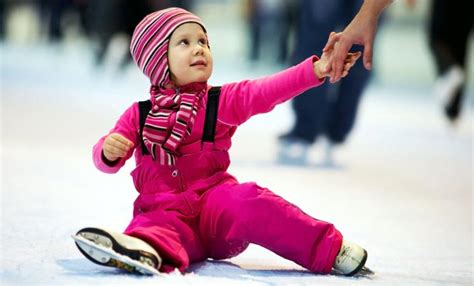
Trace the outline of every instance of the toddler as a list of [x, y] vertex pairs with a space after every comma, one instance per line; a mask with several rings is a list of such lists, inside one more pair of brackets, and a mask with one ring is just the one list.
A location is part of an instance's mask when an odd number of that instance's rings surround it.
[[[116, 173], [134, 153], [136, 167], [131, 174], [139, 195], [134, 204], [133, 218], [123, 233], [97, 228], [84, 228], [73, 237], [80, 251], [90, 260], [99, 264], [147, 274], [178, 270], [184, 272], [191, 263], [209, 259], [225, 259], [233, 257], [245, 250], [250, 243], [255, 243], [316, 273], [329, 273], [334, 269], [345, 275], [354, 275], [362, 269], [367, 258], [367, 252], [359, 246], [344, 240], [340, 232], [330, 223], [315, 219], [271, 191], [254, 183], [241, 183], [227, 171], [230, 162], [228, 150], [231, 146], [231, 138], [237, 127], [254, 115], [271, 111], [274, 107], [323, 82], [330, 72], [327, 64], [332, 51], [324, 52], [321, 57], [312, 56], [299, 64], [276, 74], [256, 80], [247, 80], [211, 88], [207, 82], [212, 73], [213, 61], [205, 26], [198, 17], [183, 9], [171, 8], [155, 12], [145, 17], [137, 26], [132, 37], [130, 49], [135, 62], [151, 82], [149, 101], [133, 103], [123, 114], [109, 134], [101, 138], [93, 149], [93, 160], [98, 169], [107, 173]], [[348, 53], [344, 70], [344, 76], [360, 55]]]

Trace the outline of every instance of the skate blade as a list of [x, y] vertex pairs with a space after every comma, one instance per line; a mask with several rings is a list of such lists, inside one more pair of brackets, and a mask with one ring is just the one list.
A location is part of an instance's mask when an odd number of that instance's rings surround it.
[[374, 272], [369, 268], [365, 266], [363, 266], [361, 270], [357, 273], [357, 275], [364, 276], [370, 276], [375, 275], [375, 272]]
[[162, 275], [159, 271], [152, 267], [141, 263], [128, 257], [129, 256], [122, 255], [116, 252], [111, 248], [108, 248], [97, 244], [78, 235], [72, 235], [72, 237], [80, 249], [81, 249], [90, 256], [89, 259], [91, 258], [100, 264], [111, 266], [126, 270], [131, 272], [136, 271], [142, 274], [149, 275]]

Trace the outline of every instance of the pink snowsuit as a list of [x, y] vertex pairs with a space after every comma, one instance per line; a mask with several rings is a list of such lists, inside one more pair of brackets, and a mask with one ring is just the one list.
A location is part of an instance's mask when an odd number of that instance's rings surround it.
[[226, 171], [230, 163], [228, 151], [231, 146], [231, 138], [238, 126], [254, 115], [271, 111], [276, 105], [322, 83], [314, 74], [313, 63], [318, 58], [312, 57], [293, 67], [268, 77], [222, 85], [214, 144], [204, 146], [201, 141], [207, 96], [203, 98], [204, 104], [198, 112], [192, 132], [178, 150], [183, 155], [178, 158], [175, 166], [162, 166], [153, 161], [150, 155], [142, 155], [139, 133], [139, 111], [137, 102], [128, 108], [110, 132], [120, 133], [134, 143], [135, 148], [111, 167], [104, 162], [102, 151], [105, 136], [100, 139], [93, 149], [93, 160], [98, 169], [107, 173], [116, 173], [135, 152], [136, 167], [131, 173], [139, 195], [135, 202], [133, 219], [124, 233], [144, 240], [154, 247], [164, 260], [160, 271], [168, 272], [177, 267], [183, 273], [190, 263], [201, 261], [207, 258], [222, 259], [233, 257], [245, 250], [249, 243], [255, 243], [314, 272], [329, 273], [342, 243], [342, 235], [332, 224], [312, 218], [294, 205], [255, 183], [241, 183]]

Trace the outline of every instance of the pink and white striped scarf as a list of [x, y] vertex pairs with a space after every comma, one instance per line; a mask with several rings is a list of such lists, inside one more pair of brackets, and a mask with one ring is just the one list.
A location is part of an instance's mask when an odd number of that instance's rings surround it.
[[[200, 24], [206, 32], [202, 22], [197, 16], [181, 8], [169, 8], [149, 14], [136, 27], [131, 40], [130, 50], [134, 60], [143, 73], [149, 78], [151, 83], [150, 96], [152, 107], [146, 119], [142, 134], [143, 140], [153, 159], [161, 165], [174, 165], [179, 155], [177, 151], [183, 140], [189, 136], [193, 127], [197, 111], [201, 106], [201, 99], [207, 91], [207, 83], [193, 83], [175, 90], [165, 88], [171, 82], [168, 61], [168, 50], [169, 40], [174, 30], [182, 24], [192, 22]], [[175, 120], [171, 120], [176, 113]]]
[[[179, 156], [177, 149], [183, 140], [190, 135], [194, 124], [197, 111], [202, 105], [202, 98], [207, 90], [207, 83], [195, 83], [181, 87], [179, 91], [170, 95], [169, 90], [161, 90], [155, 86], [152, 86], [150, 92], [152, 95], [152, 107], [145, 121], [143, 129], [143, 141], [150, 152], [153, 159], [158, 161], [160, 165], [174, 165], [176, 161], [176, 157]], [[177, 114], [175, 118], [171, 123], [173, 114]]]

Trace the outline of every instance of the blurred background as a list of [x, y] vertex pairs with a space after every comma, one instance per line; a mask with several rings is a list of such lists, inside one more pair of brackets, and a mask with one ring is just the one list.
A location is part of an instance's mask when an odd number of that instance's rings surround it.
[[[202, 0], [163, 1], [145, 0], [137, 1], [115, 0], [96, 1], [84, 0], [1, 0], [0, 5], [1, 69], [3, 111], [8, 105], [9, 94], [16, 91], [16, 87], [41, 86], [48, 88], [47, 96], [57, 96], [65, 100], [63, 87], [84, 88], [102, 98], [93, 100], [122, 100], [130, 102], [146, 97], [147, 80], [140, 73], [131, 60], [128, 50], [129, 39], [137, 22], [150, 11], [170, 6], [180, 6], [191, 10], [203, 18], [208, 27], [216, 69], [209, 83], [216, 85], [231, 81], [257, 77], [275, 72], [294, 64], [293, 59], [299, 15], [303, 1], [293, 0], [226, 0], [222, 1]], [[434, 109], [438, 109], [442, 118], [442, 106], [437, 100], [433, 90], [437, 75], [434, 57], [429, 45], [429, 25], [432, 1], [397, 0], [385, 13], [379, 27], [374, 49], [374, 67], [367, 87], [363, 93], [369, 95], [374, 88], [386, 90], [401, 100], [422, 100]], [[472, 69], [474, 65], [472, 32], [467, 43], [465, 83], [466, 87], [462, 107], [472, 109], [473, 80]], [[114, 85], [122, 85], [128, 92], [120, 88], [122, 95], [112, 96], [109, 89]], [[452, 126], [459, 129], [471, 126], [468, 117]], [[280, 132], [291, 126], [289, 122], [283, 126], [279, 125]], [[342, 30], [344, 26], [335, 26], [336, 31]], [[314, 54], [319, 55], [321, 51], [315, 49]]]
[[[162, 1], [145, 0], [137, 1], [115, 0], [98, 1], [82, 0], [2, 0], [0, 6], [0, 33], [3, 49], [35, 48], [39, 50], [54, 50], [53, 54], [59, 56], [79, 50], [77, 55], [84, 65], [90, 64], [90, 69], [113, 65], [127, 73], [128, 66], [126, 49], [130, 35], [138, 21], [151, 11], [170, 6], [180, 6], [191, 10], [203, 18], [208, 27], [214, 55], [217, 63], [225, 66], [238, 64], [240, 70], [251, 65], [251, 70], [255, 69], [255, 63], [259, 67], [280, 69], [286, 66], [294, 49], [295, 33], [298, 15], [298, 0], [225, 0], [221, 1], [203, 0]], [[424, 87], [431, 86], [435, 79], [435, 70], [432, 56], [428, 44], [428, 22], [431, 16], [430, 12], [432, 1], [405, 0], [395, 2], [385, 13], [385, 20], [379, 29], [375, 51], [375, 66], [372, 84]], [[471, 71], [474, 60], [468, 56], [467, 67]], [[472, 37], [468, 44], [468, 55], [472, 53]], [[469, 71], [468, 84], [472, 91], [472, 75]], [[5, 57], [8, 51], [3, 51], [3, 65], [9, 62]], [[338, 27], [339, 32], [344, 27]]]
[[[22, 106], [32, 95], [35, 102], [58, 104], [62, 102], [83, 108], [95, 121], [94, 128], [84, 122], [83, 114], [72, 120], [81, 120], [75, 128], [77, 134], [83, 134], [84, 128], [92, 135], [101, 135], [127, 105], [132, 102], [147, 98], [148, 82], [132, 61], [128, 48], [130, 37], [136, 24], [151, 11], [171, 6], [183, 7], [199, 15], [207, 25], [214, 59], [214, 72], [209, 84], [221, 85], [227, 82], [255, 78], [273, 73], [297, 63], [310, 54], [296, 50], [300, 46], [310, 47], [309, 52], [319, 56], [329, 30], [341, 31], [357, 10], [362, 1], [352, 1], [347, 5], [340, 1], [268, 0], [236, 0], [232, 1], [192, 0], [173, 1], [143, 0], [138, 1], [116, 0], [93, 1], [87, 0], [2, 0], [0, 6], [2, 119], [3, 123], [2, 144], [15, 140], [35, 134], [44, 141], [42, 129], [30, 130], [27, 134], [11, 126], [9, 121], [14, 118], [17, 126], [22, 123], [22, 116], [15, 115], [13, 106]], [[354, 98], [347, 112], [333, 112], [335, 117], [343, 118], [347, 125], [335, 143], [325, 131], [318, 130], [304, 153], [298, 154], [308, 159], [281, 158], [281, 149], [287, 147], [285, 139], [295, 122], [295, 107], [289, 102], [277, 107], [275, 112], [265, 115], [266, 120], [255, 120], [241, 128], [244, 134], [256, 133], [267, 138], [259, 141], [267, 151], [252, 155], [253, 150], [237, 143], [236, 158], [251, 158], [270, 162], [274, 161], [296, 165], [326, 161], [328, 146], [332, 148], [329, 160], [333, 160], [334, 147], [350, 146], [354, 136], [358, 138], [358, 129], [376, 124], [389, 128], [395, 124], [404, 124], [405, 129], [424, 124], [446, 133], [448, 137], [454, 134], [472, 135], [472, 114], [474, 86], [472, 69], [474, 65], [472, 31], [468, 34], [465, 52], [462, 98], [456, 118], [449, 118], [439, 94], [447, 84], [438, 68], [430, 32], [433, 25], [433, 1], [395, 1], [382, 15], [374, 47], [374, 69], [362, 78], [355, 75], [353, 82], [362, 81], [357, 85], [351, 86], [351, 79], [347, 79], [349, 90], [334, 88], [319, 92], [329, 99], [322, 103], [304, 102], [299, 104], [310, 106], [306, 113], [322, 113], [339, 91], [341, 98]], [[55, 116], [41, 120], [53, 120], [55, 128], [66, 133], [73, 132], [68, 121], [57, 122]], [[72, 144], [92, 144], [84, 140], [88, 136], [80, 136]], [[371, 111], [387, 120], [367, 119]], [[313, 22], [304, 19], [311, 8], [310, 17], [319, 18]], [[353, 74], [364, 73], [360, 63], [358, 70], [354, 67]], [[311, 38], [317, 38], [317, 44], [307, 44]], [[302, 30], [305, 36], [298, 38], [298, 29]], [[336, 155], [351, 149], [342, 147]], [[94, 109], [98, 104], [101, 114]], [[337, 16], [347, 20], [334, 20]], [[52, 113], [60, 113], [62, 107]], [[353, 112], [352, 117], [343, 114]]]
[[[6, 283], [21, 282], [50, 284], [53, 274], [55, 283], [93, 283], [86, 278], [93, 269], [72, 246], [68, 236], [83, 226], [94, 224], [123, 230], [130, 218], [132, 202], [136, 195], [128, 173], [135, 166], [131, 159], [118, 176], [107, 176], [95, 170], [91, 158], [92, 147], [101, 136], [105, 135], [126, 108], [136, 101], [147, 99], [149, 83], [132, 61], [128, 49], [130, 37], [136, 24], [149, 12], [172, 5], [187, 8], [201, 17], [207, 26], [214, 63], [214, 71], [209, 83], [215, 85], [268, 75], [293, 65], [299, 27], [304, 0], [168, 0], [0, 0], [0, 45], [1, 195], [2, 275]], [[305, 144], [304, 161], [281, 160], [282, 136], [292, 128], [295, 116], [290, 101], [278, 106], [271, 113], [256, 116], [240, 127], [233, 140], [231, 172], [243, 181], [256, 181], [295, 203], [314, 216], [333, 222], [356, 242], [369, 248], [371, 264], [380, 275], [373, 282], [381, 284], [467, 284], [472, 281], [473, 259], [472, 251], [473, 153], [474, 42], [471, 30], [466, 46], [463, 98], [459, 115], [455, 120], [448, 118], [437, 95], [441, 81], [430, 42], [429, 30], [434, 0], [398, 0], [386, 9], [380, 23], [374, 47], [373, 69], [356, 105], [357, 115], [343, 140], [332, 146], [321, 134], [311, 145]], [[232, 261], [244, 269], [269, 265], [278, 268], [293, 268], [259, 249], [252, 249]], [[317, 1], [327, 9], [337, 1]], [[338, 280], [337, 283], [362, 283], [371, 281]], [[324, 16], [325, 10], [315, 8], [314, 13]], [[38, 241], [30, 237], [32, 230], [39, 236]], [[259, 271], [244, 275], [263, 276]], [[332, 147], [328, 164], [328, 146]], [[316, 49], [313, 54], [320, 55], [321, 49]]]

